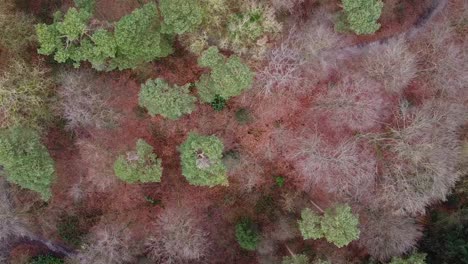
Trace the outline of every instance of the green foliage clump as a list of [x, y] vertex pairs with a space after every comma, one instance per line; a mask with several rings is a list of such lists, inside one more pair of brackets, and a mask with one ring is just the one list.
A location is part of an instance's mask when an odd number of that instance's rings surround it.
[[34, 28], [33, 26], [34, 22], [33, 18], [23, 13], [15, 11], [13, 3], [9, 3], [10, 1], [3, 0], [0, 6], [0, 46], [7, 50], [7, 52], [17, 55], [23, 55], [29, 45], [32, 44], [35, 39]]
[[252, 122], [253, 119], [251, 113], [248, 109], [242, 108], [238, 109], [235, 114], [236, 119], [239, 124], [244, 125]]
[[193, 133], [191, 133], [184, 143], [180, 147], [182, 169], [182, 173], [186, 178], [190, 184], [198, 186], [207, 186], [211, 187], [217, 185], [228, 185], [228, 182], [226, 168], [222, 161], [222, 154], [224, 146], [222, 142], [215, 136], [203, 136]]
[[50, 103], [52, 96], [52, 81], [47, 76], [45, 71], [36, 66], [32, 66], [20, 59], [15, 60], [17, 61], [12, 61], [9, 67], [0, 77], [0, 127], [20, 126], [39, 127], [51, 118]]
[[23, 188], [29, 189], [39, 193], [43, 200], [48, 200], [52, 195], [50, 188], [55, 176], [54, 161], [50, 156], [45, 146], [41, 143], [39, 134], [34, 129], [19, 127], [13, 127], [0, 132], [0, 163], [6, 171], [6, 176], [8, 181], [17, 184]]
[[299, 229], [304, 239], [318, 239], [323, 237], [323, 232], [321, 229], [321, 220], [322, 220], [321, 216], [317, 214], [310, 209], [306, 208], [302, 210], [301, 215], [301, 220], [298, 221], [299, 227]]
[[[50, 25], [42, 24], [36, 25], [36, 32], [40, 46], [37, 53], [45, 55], [54, 55], [54, 59], [59, 63], [72, 62], [75, 67], [79, 67], [81, 61], [89, 61], [95, 69], [100, 70], [125, 69], [134, 68], [143, 63], [151, 61], [157, 58], [165, 57], [173, 52], [171, 45], [173, 37], [165, 34], [161, 33], [160, 17], [155, 3], [149, 3], [121, 18], [116, 24], [112, 33], [101, 28], [92, 31], [88, 25], [92, 14], [85, 9], [70, 8], [64, 16], [60, 13], [56, 13], [54, 23]], [[90, 6], [85, 0], [83, 4]]]
[[136, 144], [136, 151], [127, 153], [127, 156], [122, 155], [118, 157], [114, 164], [114, 171], [117, 177], [126, 182], [131, 183], [142, 182], [140, 183], [157, 182], [161, 182], [162, 170], [161, 159], [158, 159], [156, 155], [153, 152], [153, 147], [143, 140], [139, 139]]
[[320, 216], [308, 208], [305, 208], [301, 213], [301, 220], [298, 221], [299, 225], [299, 228], [304, 239], [318, 239], [324, 237], [329, 242], [334, 244], [340, 248], [349, 244], [350, 242], [359, 238], [359, 231], [358, 226], [359, 222], [357, 217], [351, 213], [351, 208], [347, 205], [340, 204], [326, 210], [325, 210], [324, 215]]
[[74, 0], [75, 6], [79, 9], [81, 9], [86, 11], [90, 13], [93, 13], [95, 8], [95, 0]]
[[171, 86], [168, 83], [161, 79], [154, 80], [149, 80], [144, 84], [142, 86], [139, 95], [139, 104], [147, 109], [150, 115], [153, 116], [160, 114], [164, 117], [175, 120], [186, 114], [190, 114], [195, 108], [196, 97], [191, 95], [189, 90], [190, 84], [179, 86], [175, 85]]
[[35, 257], [28, 263], [31, 264], [63, 264], [64, 262], [65, 261], [61, 259], [52, 255], [41, 255], [36, 257]]
[[277, 186], [281, 188], [282, 187], [284, 186], [285, 182], [285, 178], [282, 176], [277, 176], [276, 178], [275, 176], [275, 181]]
[[215, 95], [215, 97], [213, 101], [210, 104], [215, 111], [222, 111], [226, 106], [226, 100], [222, 97], [218, 95]]
[[375, 32], [380, 28], [380, 24], [376, 22], [380, 17], [382, 11], [383, 5], [382, 1], [378, 0], [342, 0], [343, 7], [344, 11], [337, 26], [338, 30], [349, 29], [360, 35], [365, 34], [371, 34]]
[[423, 239], [421, 240], [420, 250], [427, 253], [427, 263], [464, 263], [456, 261], [463, 260], [468, 260], [468, 207], [462, 207], [452, 212], [446, 212], [444, 209], [431, 212], [431, 216], [430, 223], [425, 230]]
[[78, 216], [72, 215], [68, 215], [64, 217], [63, 217], [59, 223], [58, 222], [57, 230], [59, 235], [63, 240], [69, 244], [74, 246], [78, 246], [81, 244], [83, 236], [86, 234], [82, 231], [80, 227], [80, 220]]
[[254, 223], [249, 219], [243, 219], [238, 223], [236, 224], [235, 231], [236, 239], [239, 244], [241, 248], [252, 251], [256, 249], [258, 245], [260, 238], [260, 236]]
[[[413, 253], [413, 254], [406, 258], [396, 257], [392, 258], [391, 262], [388, 264], [424, 264], [426, 263], [425, 258], [426, 258], [426, 254], [422, 253]], [[446, 259], [445, 261], [441, 263], [457, 263], [455, 262], [446, 262]]]
[[253, 80], [253, 74], [248, 66], [241, 62], [240, 58], [236, 56], [232, 56], [227, 59], [222, 55], [221, 55], [216, 47], [211, 47], [204, 52], [199, 60], [199, 65], [211, 68], [211, 73], [202, 75], [199, 82], [196, 84], [200, 98], [203, 102], [210, 103], [214, 101], [217, 95], [226, 100], [231, 97], [239, 95], [245, 90], [251, 87]]
[[160, 0], [160, 7], [161, 13], [164, 19], [162, 27], [163, 32], [170, 34], [181, 34], [192, 31], [198, 27], [202, 22], [202, 10], [200, 5], [197, 1], [175, 0]]
[[307, 255], [301, 254], [297, 254], [292, 256], [287, 256], [283, 257], [281, 264], [309, 264], [310, 262], [309, 258]]

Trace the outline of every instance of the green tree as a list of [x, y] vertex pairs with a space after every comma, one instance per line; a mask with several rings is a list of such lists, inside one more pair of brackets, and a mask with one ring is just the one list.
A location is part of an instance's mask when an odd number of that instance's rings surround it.
[[341, 23], [345, 24], [338, 27], [344, 28], [348, 28], [356, 33], [360, 35], [365, 34], [371, 34], [375, 32], [380, 28], [380, 24], [376, 22], [380, 16], [382, 11], [383, 5], [382, 1], [378, 0], [342, 0], [344, 12]]
[[310, 262], [309, 258], [307, 255], [301, 254], [297, 254], [292, 256], [287, 256], [283, 257], [281, 264], [309, 264]]
[[328, 241], [335, 244], [338, 247], [342, 247], [348, 245], [350, 242], [359, 238], [359, 231], [358, 227], [359, 221], [357, 217], [352, 213], [351, 208], [347, 205], [340, 204], [334, 207], [326, 209], [321, 222], [321, 228], [326, 239]]
[[310, 209], [306, 208], [302, 210], [301, 215], [301, 220], [298, 221], [299, 227], [299, 229], [304, 239], [318, 239], [323, 237], [323, 232], [321, 229], [321, 220], [322, 220], [321, 216], [317, 214]]
[[173, 51], [171, 44], [173, 37], [161, 33], [161, 24], [158, 10], [154, 3], [148, 3], [141, 8], [134, 11], [131, 14], [124, 17], [117, 22], [114, 33], [118, 49], [116, 57], [113, 61], [113, 65], [120, 69], [134, 68], [140, 64], [170, 55]]
[[202, 10], [197, 0], [188, 1], [186, 0], [161, 0], [159, 7], [164, 20], [162, 27], [163, 32], [170, 34], [181, 34], [192, 31], [198, 27], [202, 22]]
[[260, 237], [258, 233], [257, 229], [255, 225], [252, 221], [251, 219], [245, 218], [247, 219], [243, 219], [238, 223], [236, 224], [235, 231], [236, 239], [240, 246], [244, 249], [253, 251], [257, 248]]
[[211, 47], [204, 52], [199, 60], [199, 65], [211, 68], [211, 73], [202, 75], [200, 79], [196, 84], [200, 98], [204, 102], [209, 103], [213, 102], [217, 95], [227, 100], [231, 97], [239, 95], [245, 90], [251, 87], [253, 80], [253, 74], [248, 66], [243, 63], [238, 56], [232, 56], [227, 59], [221, 55], [216, 47]]
[[190, 184], [198, 186], [207, 186], [211, 187], [217, 185], [228, 185], [228, 181], [226, 173], [226, 169], [222, 161], [223, 143], [215, 136], [202, 136], [191, 132], [186, 140], [180, 147], [182, 169], [182, 173], [186, 178]]
[[329, 242], [334, 244], [340, 248], [349, 244], [350, 242], [359, 238], [358, 219], [355, 215], [352, 214], [351, 209], [348, 205], [339, 204], [324, 211], [322, 216], [318, 215], [308, 208], [303, 209], [301, 213], [301, 220], [298, 221], [299, 224], [299, 228], [304, 239], [318, 239], [324, 237]]
[[29, 189], [39, 193], [43, 200], [48, 200], [52, 195], [50, 188], [55, 178], [55, 174], [54, 161], [50, 156], [45, 146], [41, 143], [39, 134], [33, 129], [21, 127], [14, 127], [0, 131], [0, 164], [4, 169], [6, 173], [6, 177], [8, 181], [17, 184], [23, 188]]
[[61, 264], [65, 262], [61, 259], [57, 257], [50, 255], [42, 255], [35, 257], [28, 263], [31, 264]]
[[143, 140], [139, 139], [136, 144], [136, 151], [129, 152], [125, 155], [120, 155], [114, 164], [114, 171], [117, 177], [126, 182], [131, 183], [142, 182], [140, 183], [157, 182], [161, 182], [162, 170], [161, 159], [158, 159], [156, 155], [153, 152], [153, 147]]
[[195, 108], [196, 97], [191, 95], [189, 90], [190, 84], [182, 86], [175, 85], [171, 86], [168, 83], [161, 79], [157, 79], [153, 80], [149, 80], [144, 84], [142, 86], [139, 95], [139, 105], [146, 108], [151, 116], [154, 116], [159, 114], [167, 118], [175, 120], [186, 114], [190, 114]]
[[[425, 258], [426, 258], [426, 254], [422, 253], [414, 253], [409, 256], [410, 257], [405, 258], [397, 257], [393, 257], [391, 262], [388, 264], [424, 264], [426, 263]], [[446, 263], [450, 263], [448, 262], [443, 262]]]

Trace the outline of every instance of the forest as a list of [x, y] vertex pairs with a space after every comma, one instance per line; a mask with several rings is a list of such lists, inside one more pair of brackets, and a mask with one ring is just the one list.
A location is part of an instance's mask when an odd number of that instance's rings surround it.
[[468, 0], [0, 0], [0, 264], [419, 264], [468, 264]]

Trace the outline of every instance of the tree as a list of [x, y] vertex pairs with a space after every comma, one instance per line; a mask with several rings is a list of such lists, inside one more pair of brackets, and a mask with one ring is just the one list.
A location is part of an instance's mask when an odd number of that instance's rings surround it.
[[426, 258], [426, 254], [422, 253], [414, 253], [409, 256], [410, 257], [405, 258], [397, 257], [392, 258], [392, 261], [388, 264], [424, 264], [426, 263], [425, 258]]
[[256, 249], [258, 245], [260, 238], [260, 237], [256, 228], [255, 224], [250, 219], [246, 218], [247, 219], [243, 219], [238, 223], [236, 224], [235, 231], [236, 239], [239, 244], [241, 248], [252, 251]]
[[159, 14], [155, 3], [148, 3], [141, 8], [137, 9], [130, 14], [124, 17], [117, 22], [114, 32], [115, 40], [118, 47], [116, 57], [112, 62], [113, 65], [121, 70], [130, 68], [134, 68], [140, 64], [151, 61], [157, 58], [166, 57], [174, 51], [171, 45], [173, 37], [160, 32], [161, 28]]
[[359, 234], [360, 232], [358, 228], [359, 221], [357, 217], [351, 212], [351, 209], [348, 205], [340, 204], [334, 207], [326, 209], [321, 222], [321, 228], [324, 235], [327, 241], [332, 243], [340, 248], [349, 244], [350, 242], [359, 238]]
[[117, 177], [126, 182], [131, 183], [139, 182], [143, 183], [154, 182], [161, 182], [162, 170], [161, 161], [153, 152], [153, 147], [140, 138], [136, 144], [136, 151], [131, 152], [127, 152], [126, 156], [120, 155], [114, 164], [114, 170]]
[[307, 255], [301, 254], [295, 254], [297, 255], [287, 256], [283, 257], [281, 264], [309, 264], [310, 262], [309, 258]]
[[182, 173], [186, 178], [190, 184], [198, 186], [207, 186], [212, 187], [216, 185], [228, 185], [228, 181], [226, 173], [226, 169], [222, 161], [223, 143], [215, 136], [201, 136], [192, 132], [180, 147], [182, 169]]
[[34, 25], [34, 20], [32, 17], [21, 12], [16, 11], [14, 7], [13, 1], [7, 1], [5, 0], [0, 7], [0, 34], [2, 37], [0, 40], [0, 44], [3, 48], [2, 52], [6, 50], [10, 53], [18, 55], [24, 55], [27, 51], [28, 46], [32, 44], [35, 40], [33, 23]]
[[383, 4], [380, 0], [342, 0], [344, 12], [342, 19], [343, 19], [342, 23], [345, 23], [340, 27], [348, 28], [356, 33], [360, 35], [365, 34], [371, 34], [375, 32], [380, 28], [380, 24], [376, 22], [379, 18], [382, 12]]
[[9, 67], [4, 73], [0, 75], [0, 127], [23, 126], [38, 128], [51, 119], [51, 115], [50, 102], [52, 98], [52, 82], [44, 70], [40, 69], [41, 66], [31, 65], [20, 59], [12, 61]]
[[153, 116], [160, 114], [164, 117], [175, 120], [186, 114], [190, 114], [195, 107], [196, 97], [191, 95], [189, 90], [190, 84], [182, 86], [175, 85], [171, 86], [168, 83], [161, 79], [157, 79], [153, 80], [149, 80], [144, 84], [142, 86], [139, 95], [139, 105], [148, 109], [149, 115]]
[[202, 10], [200, 5], [197, 1], [175, 0], [162, 0], [159, 7], [164, 20], [162, 27], [162, 31], [168, 34], [181, 34], [192, 31], [198, 27], [202, 22]]
[[306, 208], [302, 210], [301, 215], [301, 220], [298, 221], [299, 227], [299, 229], [304, 239], [318, 239], [323, 237], [324, 235], [322, 230], [321, 229], [321, 223], [322, 219], [320, 215], [317, 214], [310, 209]]
[[42, 199], [47, 201], [52, 195], [50, 188], [55, 178], [55, 173], [54, 162], [50, 156], [45, 146], [40, 141], [40, 137], [38, 133], [30, 128], [18, 127], [13, 127], [0, 132], [0, 163], [4, 168], [6, 172], [7, 181], [17, 184], [23, 188], [29, 189], [39, 193]]
[[211, 73], [202, 75], [200, 79], [196, 84], [200, 98], [203, 102], [210, 103], [215, 99], [217, 95], [227, 100], [231, 97], [239, 95], [245, 90], [251, 87], [253, 80], [253, 74], [248, 66], [241, 62], [240, 58], [236, 56], [232, 56], [227, 59], [222, 55], [221, 55], [216, 47], [211, 47], [203, 53], [198, 62], [200, 66], [211, 68]]
[[359, 231], [358, 227], [359, 221], [357, 217], [351, 212], [351, 208], [345, 204], [337, 204], [337, 205], [324, 211], [322, 216], [317, 215], [310, 209], [306, 208], [302, 211], [301, 216], [302, 219], [298, 221], [299, 225], [299, 228], [304, 239], [318, 239], [324, 237], [329, 242], [334, 244], [340, 248], [349, 244], [350, 242], [359, 238]]
[[210, 242], [208, 238], [208, 233], [201, 229], [197, 220], [189, 208], [179, 207], [167, 207], [158, 217], [156, 222], [157, 228], [156, 234], [146, 241], [146, 245], [149, 251], [149, 256], [155, 261], [159, 263], [165, 263], [172, 264], [199, 261], [207, 255], [210, 246]]

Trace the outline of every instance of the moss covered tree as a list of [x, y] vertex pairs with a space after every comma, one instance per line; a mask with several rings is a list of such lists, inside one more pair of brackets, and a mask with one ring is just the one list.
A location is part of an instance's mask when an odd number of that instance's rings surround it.
[[193, 133], [191, 133], [184, 143], [181, 145], [179, 150], [181, 154], [182, 173], [191, 185], [212, 187], [216, 185], [228, 185], [228, 182], [226, 169], [222, 161], [223, 143], [215, 136], [203, 136]]
[[50, 156], [45, 146], [41, 143], [39, 134], [33, 129], [21, 127], [13, 127], [8, 129], [0, 131], [0, 164], [4, 170], [8, 181], [17, 184], [22, 187], [39, 193], [43, 200], [48, 200], [52, 195], [50, 188], [55, 178], [55, 172], [54, 161]]
[[160, 182], [162, 174], [162, 162], [153, 152], [153, 147], [143, 140], [139, 139], [136, 144], [136, 151], [129, 152], [125, 155], [120, 155], [114, 164], [114, 171], [117, 177], [126, 182], [130, 183], [134, 183], [138, 182], [142, 183], [155, 182]]
[[142, 86], [139, 95], [139, 104], [147, 109], [150, 115], [153, 116], [160, 114], [164, 117], [175, 120], [186, 114], [190, 114], [195, 108], [196, 97], [190, 95], [189, 84], [182, 86], [174, 85], [170, 85], [162, 79], [157, 79], [153, 80], [149, 80], [144, 84]]

